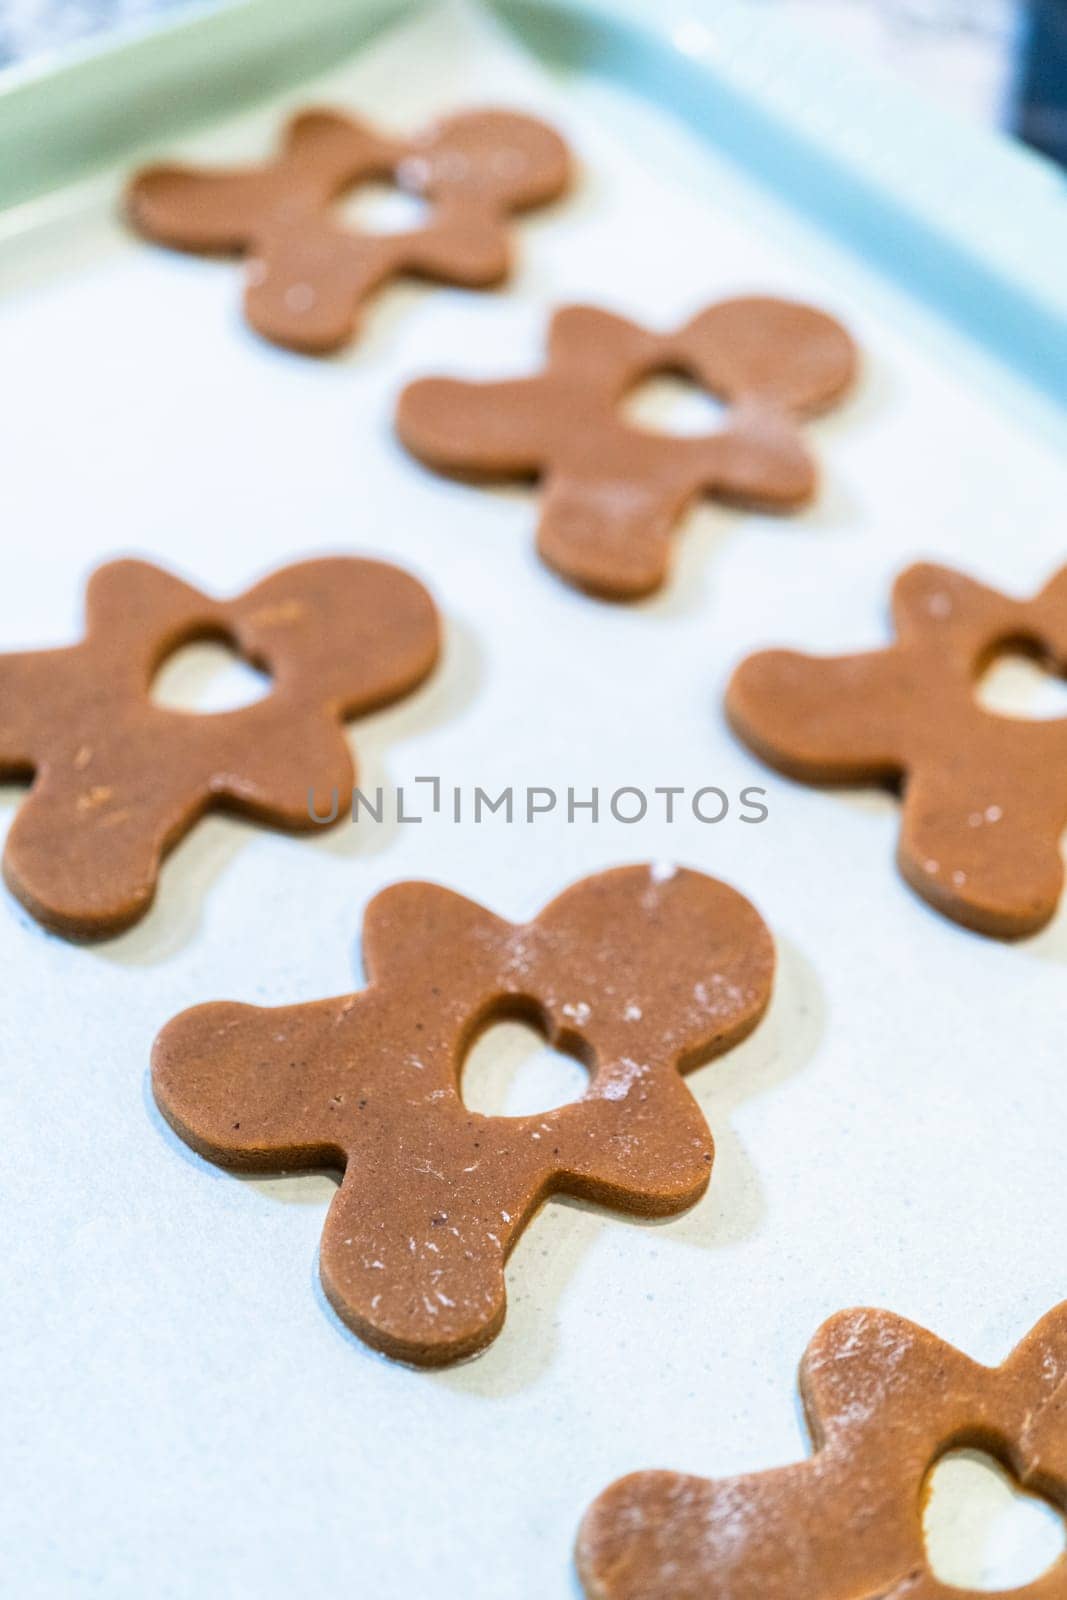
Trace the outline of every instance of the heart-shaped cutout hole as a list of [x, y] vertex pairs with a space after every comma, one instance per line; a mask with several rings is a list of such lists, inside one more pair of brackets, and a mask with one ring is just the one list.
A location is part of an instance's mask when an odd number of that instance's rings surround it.
[[589, 1085], [586, 1069], [577, 1058], [552, 1047], [537, 1028], [523, 1021], [505, 1020], [490, 1025], [477, 1037], [464, 1062], [461, 1083], [462, 1099], [469, 1110], [488, 1116], [520, 1117], [541, 1114], [578, 1099]]
[[350, 190], [335, 203], [333, 214], [340, 226], [355, 233], [386, 235], [403, 234], [418, 231], [427, 226], [431, 208], [424, 199], [389, 182], [365, 182]]
[[996, 1459], [981, 1451], [962, 1448], [945, 1454], [931, 1469], [924, 1488], [923, 1535], [929, 1569], [942, 1584], [963, 1590], [989, 1592], [1017, 1589], [1043, 1576], [1067, 1550], [1067, 1531], [1061, 1513], [1043, 1497], [1026, 1492]]
[[987, 666], [976, 686], [975, 695], [980, 707], [996, 715], [1013, 719], [1046, 720], [1067, 717], [1067, 676], [1061, 675], [1038, 651], [1017, 647], [999, 651]]
[[227, 641], [212, 638], [184, 644], [168, 655], [156, 672], [150, 692], [154, 704], [169, 710], [198, 714], [218, 714], [239, 709], [264, 698], [271, 690], [271, 679], [251, 665]]
[[680, 437], [701, 437], [721, 431], [727, 409], [725, 405], [687, 377], [674, 371], [660, 371], [648, 375], [625, 395], [621, 405], [621, 415], [625, 424], [645, 432]]

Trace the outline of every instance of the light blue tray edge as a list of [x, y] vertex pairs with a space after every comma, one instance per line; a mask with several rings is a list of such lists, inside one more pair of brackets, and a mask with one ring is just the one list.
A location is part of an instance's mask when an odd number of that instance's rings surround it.
[[1001, 134], [977, 128], [805, 32], [737, 0], [659, 0], [652, 12], [642, 0], [495, 0], [491, 8], [511, 21], [540, 49], [561, 61], [621, 79], [683, 120], [905, 290], [922, 299], [1063, 406], [1067, 405], [1067, 182], [1055, 165]]
[[[896, 283], [937, 310], [1018, 373], [1067, 408], [1067, 182], [1053, 165], [1005, 137], [969, 125], [807, 33], [740, 0], [571, 0], [486, 0], [485, 6], [549, 59], [623, 81], [693, 128]], [[237, 0], [234, 4], [134, 36], [107, 50], [89, 49], [60, 65], [0, 75], [0, 147], [23, 156], [0, 181], [0, 208], [41, 195], [157, 141], [297, 82], [359, 47], [384, 26], [433, 5], [437, 0], [302, 0]], [[5, 233], [19, 220], [8, 211]]]

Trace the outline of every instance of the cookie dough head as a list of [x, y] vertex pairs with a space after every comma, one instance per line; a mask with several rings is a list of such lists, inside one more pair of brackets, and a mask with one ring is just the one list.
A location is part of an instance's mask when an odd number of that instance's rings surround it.
[[451, 116], [414, 142], [408, 168], [399, 174], [430, 199], [459, 207], [476, 200], [494, 214], [521, 211], [551, 202], [566, 190], [570, 176], [570, 156], [566, 144], [552, 128], [535, 118], [501, 110], [480, 110]]
[[[768, 1002], [773, 966], [771, 938], [753, 907], [726, 886], [687, 870], [666, 875], [636, 866], [602, 874], [574, 886], [526, 926], [514, 926], [449, 891], [417, 882], [386, 889], [368, 908], [363, 948], [370, 986], [358, 995], [279, 1010], [213, 1005], [185, 1013], [163, 1030], [153, 1054], [153, 1085], [160, 1108], [181, 1136], [207, 1158], [237, 1170], [290, 1170], [327, 1165], [345, 1173], [324, 1229], [319, 1265], [326, 1293], [341, 1317], [361, 1338], [399, 1359], [433, 1366], [472, 1355], [497, 1335], [506, 1313], [504, 1262], [519, 1235], [548, 1196], [564, 1192], [637, 1214], [669, 1215], [694, 1202], [708, 1185], [713, 1155], [711, 1136], [681, 1074], [733, 1046], [755, 1026]], [[570, 1104], [534, 1117], [486, 1117], [467, 1110], [461, 1094], [462, 1062], [481, 1030], [509, 1016], [533, 1020], [554, 1044], [580, 1057], [591, 1075], [587, 1093]]]
[[741, 297], [716, 304], [692, 319], [677, 340], [681, 357], [709, 390], [736, 405], [755, 402], [800, 417], [819, 415], [843, 399], [856, 378], [857, 350], [846, 330], [833, 318], [807, 305], [765, 297]]

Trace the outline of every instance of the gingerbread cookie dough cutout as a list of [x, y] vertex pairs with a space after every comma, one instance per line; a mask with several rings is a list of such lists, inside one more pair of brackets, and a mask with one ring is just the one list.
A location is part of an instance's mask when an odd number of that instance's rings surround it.
[[[71, 939], [96, 939], [120, 932], [144, 916], [154, 897], [162, 858], [214, 806], [281, 828], [310, 829], [309, 791], [338, 794], [338, 815], [349, 807], [355, 775], [343, 723], [412, 691], [430, 673], [439, 651], [439, 623], [433, 602], [421, 584], [399, 569], [381, 562], [342, 557], [308, 561], [281, 569], [231, 602], [212, 600], [160, 568], [140, 560], [119, 560], [100, 567], [88, 583], [86, 637], [71, 647], [0, 656], [0, 779], [33, 779], [8, 833], [2, 871], [10, 889], [42, 925]], [[237, 710], [207, 715], [165, 709], [150, 698], [153, 679], [162, 662], [184, 643], [213, 636], [230, 642], [246, 660], [270, 673], [274, 685], [266, 698]]]
[[[882, 1310], [842, 1312], [823, 1325], [806, 1352], [799, 1380], [815, 1454], [799, 1465], [718, 1481], [664, 1471], [640, 1472], [619, 1480], [595, 1501], [582, 1523], [576, 1557], [587, 1600], [893, 1600], [980, 1600], [977, 1595], [940, 1583], [928, 1566], [921, 1521], [929, 1473], [943, 1455], [966, 1445], [1001, 1460], [1022, 1486], [1067, 1509], [1067, 1303], [1048, 1314], [999, 1368], [981, 1366], [920, 1327]], [[1067, 1593], [1067, 1558], [1062, 1557], [1041, 1579], [1010, 1591], [1017, 1600], [1063, 1600]]]
[[[252, 328], [273, 342], [310, 355], [331, 352], [352, 338], [362, 306], [375, 290], [402, 274], [475, 289], [504, 282], [511, 268], [508, 226], [512, 214], [543, 205], [563, 194], [569, 182], [570, 159], [566, 145], [552, 129], [530, 117], [503, 110], [476, 110], [455, 115], [406, 140], [391, 139], [354, 118], [324, 108], [300, 113], [286, 126], [279, 155], [263, 165], [226, 171], [160, 165], [138, 173], [127, 188], [126, 209], [132, 224], [149, 240], [189, 251], [240, 254], [246, 256], [245, 315]], [[355, 232], [336, 217], [339, 200], [363, 183], [386, 180], [426, 201], [430, 210], [424, 226], [392, 235]]]
[[1067, 675], [1067, 566], [1031, 601], [1017, 601], [950, 569], [921, 563], [906, 570], [895, 583], [892, 608], [897, 637], [891, 647], [827, 660], [784, 651], [761, 652], [740, 664], [727, 690], [726, 710], [735, 732], [764, 760], [788, 775], [808, 783], [903, 783], [903, 812], [897, 859], [905, 880], [934, 908], [967, 928], [1002, 938], [1018, 938], [1043, 928], [1055, 912], [1064, 885], [1060, 843], [1067, 825], [1067, 720], [1030, 721], [997, 715], [978, 704], [974, 689], [984, 669], [1001, 650], [1022, 645], [1042, 655], [1054, 671]]
[[[674, 334], [660, 335], [594, 307], [570, 306], [555, 313], [549, 332], [547, 366], [538, 376], [511, 381], [479, 383], [428, 377], [405, 388], [395, 417], [398, 436], [409, 451], [436, 472], [496, 479], [541, 478], [545, 495], [536, 544], [544, 562], [569, 582], [604, 599], [631, 600], [659, 589], [667, 577], [672, 533], [698, 494], [771, 511], [788, 511], [806, 504], [815, 494], [816, 471], [801, 437], [797, 420], [822, 412], [837, 402], [853, 382], [856, 351], [848, 333], [832, 318], [807, 306], [766, 298], [746, 298], [713, 304]], [[665, 371], [685, 375], [730, 407], [722, 430], [699, 438], [649, 432], [626, 421], [620, 409], [627, 394], [645, 379]]]
[[[672, 1215], [697, 1201], [710, 1180], [714, 1142], [682, 1075], [734, 1046], [757, 1025], [769, 1001], [774, 961], [772, 938], [754, 907], [729, 887], [690, 870], [664, 873], [641, 866], [611, 870], [573, 885], [526, 926], [514, 926], [451, 891], [423, 883], [403, 883], [380, 893], [367, 909], [362, 945], [369, 987], [338, 999], [270, 1009], [220, 1002], [188, 1011], [169, 1024], [155, 1044], [151, 1073], [157, 1104], [178, 1135], [207, 1159], [236, 1171], [272, 1173], [331, 1168], [345, 1172], [324, 1227], [319, 1266], [325, 1292], [340, 1317], [360, 1338], [392, 1357], [425, 1366], [450, 1363], [476, 1353], [498, 1334], [505, 1318], [505, 1261], [537, 1209], [553, 1194], [569, 1194], [641, 1216]], [[552, 1044], [581, 1058], [590, 1072], [589, 1090], [575, 1102], [535, 1116], [487, 1117], [467, 1110], [459, 1092], [463, 1061], [474, 1039], [489, 1024], [509, 1017], [537, 1022]]]

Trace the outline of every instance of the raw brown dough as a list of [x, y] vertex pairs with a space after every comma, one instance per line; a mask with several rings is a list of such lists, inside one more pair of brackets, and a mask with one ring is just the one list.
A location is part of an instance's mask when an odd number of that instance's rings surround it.
[[[753, 297], [710, 306], [674, 335], [659, 335], [597, 308], [573, 306], [558, 311], [551, 322], [547, 368], [537, 377], [485, 384], [428, 377], [409, 385], [401, 395], [396, 422], [399, 438], [414, 455], [437, 471], [495, 478], [541, 477], [546, 491], [537, 542], [542, 559], [567, 580], [592, 593], [612, 599], [629, 600], [658, 589], [667, 575], [670, 534], [699, 492], [777, 512], [798, 507], [814, 495], [815, 472], [795, 419], [822, 411], [838, 400], [852, 381], [857, 357], [850, 337], [835, 320], [806, 306]], [[730, 404], [724, 430], [700, 438], [650, 432], [625, 422], [619, 407], [629, 391], [657, 372], [678, 372]]]
[[[162, 858], [210, 807], [221, 807], [283, 828], [310, 829], [309, 789], [323, 810], [335, 790], [341, 816], [350, 805], [355, 772], [343, 729], [343, 721], [410, 692], [430, 672], [439, 651], [439, 626], [434, 604], [421, 584], [397, 568], [374, 561], [335, 557], [285, 567], [231, 602], [214, 601], [154, 565], [139, 560], [118, 560], [96, 570], [88, 586], [86, 639], [67, 648], [0, 656], [0, 779], [33, 778], [33, 787], [10, 827], [2, 864], [8, 886], [43, 925], [70, 938], [97, 938], [121, 931], [144, 915], [154, 896]], [[275, 687], [262, 701], [230, 712], [202, 715], [163, 708], [149, 697], [153, 676], [166, 657], [185, 642], [208, 637], [229, 639], [246, 659], [270, 672]]]
[[[1067, 1303], [1048, 1314], [999, 1368], [981, 1367], [930, 1333], [886, 1311], [856, 1310], [838, 1314], [820, 1329], [805, 1355], [799, 1379], [815, 1454], [802, 1464], [720, 1481], [662, 1471], [642, 1472], [621, 1479], [600, 1496], [583, 1519], [576, 1558], [588, 1600], [982, 1600], [976, 1592], [942, 1585], [928, 1569], [921, 1521], [929, 1471], [944, 1454], [966, 1445], [1003, 1460], [1022, 1486], [1067, 1509]], [[1044, 1577], [1009, 1592], [1019, 1600], [1066, 1600], [1067, 1559], [1061, 1557]]]
[[[493, 286], [506, 278], [511, 265], [507, 229], [509, 215], [553, 200], [567, 188], [570, 155], [555, 131], [530, 117], [495, 110], [472, 111], [452, 117], [405, 142], [388, 138], [352, 118], [327, 110], [308, 110], [288, 123], [280, 156], [262, 166], [219, 172], [176, 166], [151, 167], [134, 176], [127, 192], [127, 212], [140, 233], [157, 242], [193, 251], [247, 254], [245, 310], [250, 325], [269, 340], [306, 353], [326, 353], [349, 341], [365, 299], [388, 280], [405, 273], [473, 288]], [[335, 206], [348, 190], [375, 180], [388, 180], [428, 201], [432, 209], [424, 227], [392, 235], [357, 232], [336, 219]]]
[[762, 652], [741, 663], [727, 691], [727, 714], [739, 736], [768, 763], [803, 781], [821, 783], [904, 782], [903, 817], [897, 860], [904, 877], [936, 910], [979, 932], [1009, 938], [1033, 933], [1054, 915], [1064, 882], [1059, 843], [1067, 826], [1067, 719], [1043, 722], [1005, 717], [986, 710], [975, 701], [975, 684], [992, 657], [1007, 647], [1029, 647], [1043, 655], [1055, 672], [1067, 673], [1067, 568], [1062, 569], [1032, 602], [1018, 602], [951, 569], [917, 564], [898, 577], [892, 600], [897, 640], [891, 647], [865, 654], [822, 660], [783, 651]]
[[[320, 1256], [321, 1281], [337, 1313], [361, 1338], [395, 1358], [431, 1366], [467, 1357], [494, 1339], [505, 1319], [504, 1261], [539, 1206], [553, 1193], [565, 1193], [642, 1215], [671, 1215], [698, 1200], [709, 1182], [714, 1149], [703, 1116], [680, 1076], [745, 1038], [769, 1003], [774, 959], [771, 937], [754, 907], [729, 887], [695, 872], [631, 866], [576, 883], [527, 926], [513, 926], [450, 891], [420, 882], [387, 888], [367, 908], [362, 949], [369, 988], [341, 998], [274, 1009], [219, 1003], [188, 1010], [162, 1031], [153, 1054], [153, 1086], [160, 1109], [182, 1138], [208, 1159], [235, 1170], [269, 1172], [332, 1168], [345, 1174], [326, 1221]], [[590, 1088], [577, 1102], [539, 1115], [489, 1118], [467, 1110], [460, 1096], [461, 1065], [473, 1040], [487, 1025], [509, 1016], [537, 1021], [553, 1044], [581, 1057], [591, 1072]]]

